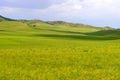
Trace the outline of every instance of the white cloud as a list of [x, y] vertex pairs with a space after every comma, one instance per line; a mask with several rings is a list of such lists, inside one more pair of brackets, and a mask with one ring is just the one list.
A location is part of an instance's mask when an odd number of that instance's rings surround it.
[[15, 14], [18, 13], [23, 13], [20, 15], [24, 14], [23, 15], [27, 13], [28, 14], [30, 14], [34, 16], [38, 15], [41, 16], [42, 15], [46, 17], [47, 16], [51, 16], [55, 18], [62, 17], [60, 18], [65, 17], [72, 17], [77, 16], [80, 12], [82, 8], [82, 6], [81, 6], [79, 1], [77, 0], [69, 0], [65, 2], [60, 4], [55, 4], [45, 9], [35, 9], [21, 8], [7, 7], [1, 7], [1, 11], [0, 12], [11, 13]]
[[[58, 5], [59, 4], [55, 4], [46, 9], [45, 9], [42, 11], [49, 14], [50, 12], [52, 14], [53, 12], [53, 16], [55, 13], [56, 16], [67, 17], [74, 16], [79, 14], [82, 8], [82, 6], [81, 6], [79, 1], [77, 0], [69, 0], [63, 3]], [[39, 9], [38, 12], [39, 14]], [[40, 10], [40, 12], [41, 12], [41, 11]]]
[[119, 7], [120, 9], [119, 5], [120, 1], [118, 0], [84, 0], [82, 5], [83, 7], [83, 11], [86, 15], [91, 14], [91, 17], [97, 17], [95, 18], [99, 17], [98, 18], [103, 16], [103, 17], [112, 15], [117, 14], [117, 16], [119, 12], [120, 13]]

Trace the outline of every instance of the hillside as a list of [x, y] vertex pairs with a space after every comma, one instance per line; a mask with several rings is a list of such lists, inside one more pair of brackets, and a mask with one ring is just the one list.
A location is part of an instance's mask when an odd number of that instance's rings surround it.
[[92, 30], [90, 29], [97, 30], [109, 30], [114, 29], [110, 27], [106, 27], [100, 28], [102, 27], [97, 27], [89, 25], [77, 23], [73, 23], [61, 21], [49, 21], [35, 20], [17, 20], [4, 17], [0, 15], [0, 21], [9, 21], [20, 22], [25, 23], [29, 26], [47, 26], [60, 27], [67, 27], [70, 28], [68, 27], [74, 28], [81, 29], [85, 29], [88, 30], [86, 29]]
[[14, 19], [7, 18], [0, 15], [0, 21], [14, 21]]
[[[1, 16], [1, 19], [3, 19], [0, 23], [0, 32], [1, 34], [5, 34], [5, 33], [9, 34], [13, 33], [11, 34], [26, 35], [41, 35], [43, 37], [47, 37], [51, 36], [53, 37], [57, 36], [58, 37], [64, 38], [66, 37], [71, 38], [69, 37], [73, 38], [74, 37], [80, 39], [88, 39], [86, 38], [93, 39], [101, 39], [99, 40], [104, 39], [102, 40], [107, 39], [118, 39], [120, 38], [119, 35], [120, 31], [119, 30], [108, 27], [102, 27], [104, 28], [98, 27], [82, 24], [72, 23], [61, 21], [47, 21], [49, 22], [38, 20], [17, 20], [6, 18]], [[54, 34], [55, 36], [53, 36]]]

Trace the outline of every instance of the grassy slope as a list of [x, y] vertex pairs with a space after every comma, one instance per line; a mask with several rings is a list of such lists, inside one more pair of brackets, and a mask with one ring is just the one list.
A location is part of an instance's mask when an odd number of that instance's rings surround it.
[[13, 19], [7, 18], [0, 15], [0, 21], [16, 21]]
[[[119, 30], [113, 32], [112, 34], [116, 35], [115, 37], [113, 36], [108, 36], [108, 32], [104, 31], [99, 31], [99, 29], [89, 28], [79, 28], [69, 27], [65, 25], [52, 25], [40, 22], [41, 23], [33, 23], [37, 26], [29, 26], [25, 23], [12, 21], [13, 22], [5, 21], [4, 22], [0, 22], [0, 70], [1, 68], [0, 75], [0, 79], [3, 80], [27, 80], [79, 80], [119, 80], [120, 78], [120, 49], [120, 37], [118, 36], [119, 32]], [[102, 34], [104, 33], [105, 35]]]

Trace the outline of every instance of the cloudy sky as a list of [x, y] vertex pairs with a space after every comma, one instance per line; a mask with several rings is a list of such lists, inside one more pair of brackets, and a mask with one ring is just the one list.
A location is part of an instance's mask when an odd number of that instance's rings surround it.
[[38, 19], [47, 21], [60, 20], [70, 22], [81, 23], [93, 25], [98, 26], [109, 26], [113, 27], [120, 28], [120, 0], [1, 0], [0, 3], [0, 15], [1, 15], [12, 18], [19, 19]]

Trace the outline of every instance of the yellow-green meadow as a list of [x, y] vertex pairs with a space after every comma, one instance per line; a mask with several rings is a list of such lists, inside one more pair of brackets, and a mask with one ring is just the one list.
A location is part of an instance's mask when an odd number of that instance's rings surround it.
[[98, 28], [90, 27], [82, 27], [83, 25], [80, 27], [71, 27], [68, 25], [52, 25], [47, 23], [39, 22], [34, 23], [34, 25], [27, 22], [15, 21], [4, 21], [0, 22], [0, 80], [119, 80], [120, 78], [120, 38], [119, 33], [120, 35], [120, 30], [102, 30]]

